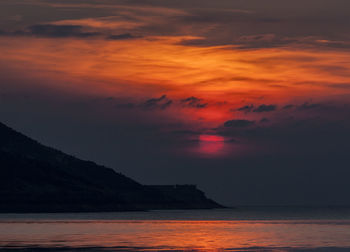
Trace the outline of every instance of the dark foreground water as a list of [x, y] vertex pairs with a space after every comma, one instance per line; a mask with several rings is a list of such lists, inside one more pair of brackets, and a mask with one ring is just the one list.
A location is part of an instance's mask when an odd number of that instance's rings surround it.
[[350, 209], [344, 208], [240, 208], [236, 209], [184, 211], [162, 211], [140, 212], [108, 213], [49, 214], [0, 214], [0, 251], [7, 251], [105, 251], [247, 251], [350, 251]]

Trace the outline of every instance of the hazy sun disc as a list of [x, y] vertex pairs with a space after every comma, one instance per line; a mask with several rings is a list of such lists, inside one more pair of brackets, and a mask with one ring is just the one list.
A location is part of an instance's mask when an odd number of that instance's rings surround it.
[[215, 156], [223, 154], [224, 149], [225, 145], [225, 138], [221, 136], [215, 135], [208, 135], [204, 134], [206, 135], [200, 135], [199, 138], [199, 147], [198, 152], [203, 155], [206, 155]]

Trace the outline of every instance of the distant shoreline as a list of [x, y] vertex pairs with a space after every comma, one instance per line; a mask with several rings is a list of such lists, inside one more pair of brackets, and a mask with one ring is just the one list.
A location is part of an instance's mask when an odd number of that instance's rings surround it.
[[151, 209], [137, 209], [115, 210], [104, 210], [98, 211], [100, 210], [92, 211], [94, 210], [78, 211], [74, 211], [70, 210], [64, 211], [14, 211], [8, 212], [4, 211], [0, 211], [0, 214], [74, 214], [83, 213], [81, 214], [96, 213], [117, 213], [138, 212], [143, 212], [160, 211], [164, 211], [185, 210], [191, 210], [195, 211], [206, 210], [230, 209], [236, 209], [236, 207], [229, 207], [221, 206], [223, 207], [211, 208], [171, 208]]
[[[124, 247], [108, 247], [110, 248], [102, 247], [40, 247], [30, 246], [28, 247], [23, 247], [19, 248], [13, 247], [0, 247], [0, 251], [8, 251], [21, 252], [36, 251], [41, 252], [41, 251], [64, 252], [79, 252], [106, 251], [127, 252], [125, 251], [136, 252], [157, 252], [161, 251], [166, 252], [193, 251], [191, 252], [200, 251], [204, 250], [189, 249], [181, 250], [174, 248], [175, 249], [163, 248], [146, 248]], [[350, 248], [332, 247], [310, 248], [304, 248], [268, 247], [254, 247], [250, 248], [235, 248], [223, 249], [220, 251], [241, 252], [252, 252], [256, 251], [263, 252], [278, 252], [282, 251], [287, 252], [342, 252], [349, 251]]]

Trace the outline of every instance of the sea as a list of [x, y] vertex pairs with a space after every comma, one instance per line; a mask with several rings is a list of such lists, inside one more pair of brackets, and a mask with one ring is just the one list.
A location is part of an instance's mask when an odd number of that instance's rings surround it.
[[165, 210], [141, 212], [76, 213], [22, 214], [0, 214], [0, 251], [131, 251], [135, 252], [144, 251], [150, 252], [157, 251], [267, 251], [279, 252], [286, 251], [308, 252], [350, 251], [350, 208], [344, 207], [239, 207], [235, 208], [206, 210]]

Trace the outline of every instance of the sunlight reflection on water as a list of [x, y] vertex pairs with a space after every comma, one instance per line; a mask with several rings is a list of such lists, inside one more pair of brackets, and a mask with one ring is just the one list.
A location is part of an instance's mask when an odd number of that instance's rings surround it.
[[[218, 219], [196, 220], [147, 219], [150, 213], [130, 213], [130, 219], [126, 219], [128, 215], [124, 213], [123, 218], [119, 218], [117, 212], [114, 216], [111, 212], [81, 216], [81, 214], [62, 215], [21, 215], [22, 217], [11, 215], [0, 217], [0, 247], [12, 246], [21, 247], [39, 246], [44, 247], [82, 247], [121, 248], [133, 251], [150, 249], [157, 250], [196, 250], [213, 251], [233, 249], [258, 247], [267, 248], [308, 248], [331, 247], [350, 247], [350, 220], [320, 219], [303, 219], [299, 218], [286, 220], [279, 218], [264, 220], [222, 220]], [[134, 215], [145, 216], [138, 219], [132, 219]], [[223, 211], [224, 215], [229, 215], [230, 211]], [[173, 215], [180, 214], [174, 211]], [[214, 216], [218, 214], [213, 211]], [[195, 214], [195, 210], [190, 213]]]

